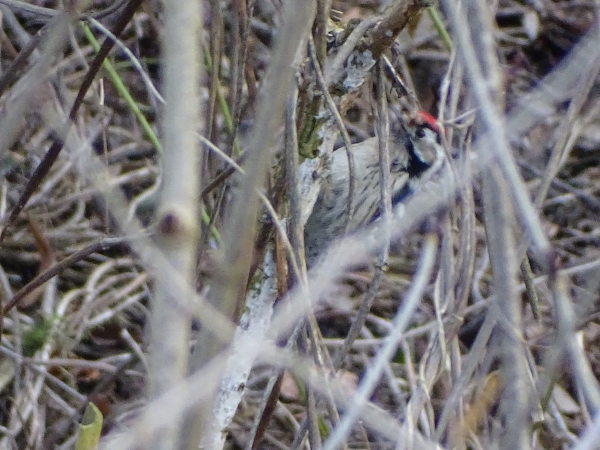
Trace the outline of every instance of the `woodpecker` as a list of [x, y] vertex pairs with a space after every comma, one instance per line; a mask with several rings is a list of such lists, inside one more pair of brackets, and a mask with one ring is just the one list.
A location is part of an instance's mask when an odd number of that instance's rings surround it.
[[[390, 179], [392, 202], [393, 207], [401, 203], [438, 173], [444, 165], [445, 152], [441, 144], [441, 132], [434, 118], [426, 112], [418, 111], [407, 123], [393, 129], [390, 133], [389, 151], [390, 155]], [[331, 241], [342, 236], [345, 230], [350, 176], [346, 152], [342, 148], [333, 152], [331, 158], [330, 177], [324, 181], [318, 198], [305, 226], [304, 236], [307, 262], [311, 266]], [[350, 149], [354, 158], [355, 186], [353, 196], [354, 211], [348, 222], [347, 233], [352, 233], [377, 219], [381, 214], [381, 202], [378, 138], [374, 137], [353, 145]]]

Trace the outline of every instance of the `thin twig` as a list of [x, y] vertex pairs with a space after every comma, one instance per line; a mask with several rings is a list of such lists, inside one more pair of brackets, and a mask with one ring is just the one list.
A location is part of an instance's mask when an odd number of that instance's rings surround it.
[[455, 35], [457, 47], [464, 61], [467, 72], [471, 80], [474, 96], [479, 104], [482, 120], [491, 136], [485, 140], [487, 144], [502, 168], [503, 174], [509, 182], [509, 188], [529, 237], [542, 261], [546, 262], [549, 249], [549, 243], [544, 233], [539, 219], [529, 198], [527, 189], [516, 168], [514, 160], [511, 155], [506, 138], [506, 134], [503, 126], [504, 122], [499, 115], [488, 92], [488, 82], [484, 76], [478, 62], [478, 58], [473, 48], [466, 18], [458, 9], [457, 5], [448, 0], [444, 2], [455, 29], [459, 31]]
[[347, 199], [346, 218], [343, 234], [346, 234], [351, 220], [354, 214], [354, 193], [356, 181], [355, 179], [356, 173], [354, 159], [351, 150], [351, 140], [340, 114], [330, 93], [319, 64], [315, 47], [312, 37], [310, 36], [308, 46], [310, 59], [316, 74], [317, 83], [325, 99], [326, 103], [338, 126], [344, 142], [348, 163], [349, 175], [348, 182], [349, 186]]
[[385, 366], [396, 350], [398, 344], [411, 318], [414, 311], [417, 307], [427, 286], [437, 251], [437, 237], [431, 234], [426, 237], [419, 266], [415, 275], [410, 289], [406, 294], [401, 306], [393, 321], [393, 328], [384, 347], [380, 350], [351, 401], [340, 424], [331, 434], [325, 443], [324, 450], [335, 450], [349, 434], [354, 423], [359, 416], [373, 390], [378, 382]]
[[382, 220], [385, 235], [383, 248], [382, 248], [372, 281], [364, 297], [359, 310], [349, 329], [342, 347], [337, 353], [333, 362], [335, 371], [339, 369], [352, 345], [360, 333], [369, 312], [376, 297], [387, 261], [389, 250], [391, 215], [392, 211], [390, 185], [389, 125], [389, 120], [385, 87], [383, 61], [379, 62], [377, 69], [377, 87], [378, 101], [377, 105], [380, 185]]

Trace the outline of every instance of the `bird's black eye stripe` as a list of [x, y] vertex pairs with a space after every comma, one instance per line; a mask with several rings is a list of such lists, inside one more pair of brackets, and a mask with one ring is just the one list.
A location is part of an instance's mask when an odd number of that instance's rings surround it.
[[409, 158], [408, 159], [408, 164], [406, 169], [409, 176], [411, 178], [419, 177], [421, 175], [428, 169], [429, 169], [430, 165], [423, 161], [417, 153], [414, 144], [410, 138], [407, 138], [405, 142], [405, 146], [407, 150]]
[[415, 133], [417, 137], [421, 138], [425, 137], [425, 131], [423, 127], [419, 127], [418, 129], [417, 127], [416, 133]]

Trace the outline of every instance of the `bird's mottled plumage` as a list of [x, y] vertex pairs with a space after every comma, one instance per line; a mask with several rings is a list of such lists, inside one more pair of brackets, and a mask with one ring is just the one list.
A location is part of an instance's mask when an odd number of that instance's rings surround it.
[[[429, 180], [433, 174], [438, 172], [444, 162], [444, 151], [440, 144], [440, 132], [432, 116], [420, 112], [403, 127], [390, 133], [390, 180], [393, 205], [399, 203], [406, 199], [420, 184]], [[342, 236], [346, 222], [347, 201], [349, 186], [349, 172], [346, 151], [342, 148], [332, 153], [330, 177], [323, 182], [320, 193], [305, 227], [305, 244], [307, 260], [310, 265], [322, 251], [336, 238]], [[354, 212], [348, 224], [347, 232], [352, 232], [376, 219], [380, 213], [379, 159], [377, 138], [370, 138], [351, 147], [355, 165]]]

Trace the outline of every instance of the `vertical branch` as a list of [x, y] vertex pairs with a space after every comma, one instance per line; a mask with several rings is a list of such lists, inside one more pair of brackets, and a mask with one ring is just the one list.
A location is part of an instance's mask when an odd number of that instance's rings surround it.
[[356, 172], [353, 155], [351, 151], [351, 140], [342, 118], [338, 110], [334, 100], [329, 91], [323, 73], [319, 64], [316, 50], [314, 40], [310, 38], [308, 48], [310, 57], [315, 73], [318, 85], [321, 91], [327, 105], [338, 127], [344, 142], [349, 171], [348, 184], [348, 190], [346, 214], [346, 220], [344, 230], [344, 234], [347, 232], [351, 218], [354, 214], [354, 196]]
[[313, 37], [316, 48], [318, 62], [322, 65], [324, 64], [326, 54], [327, 32], [327, 25], [330, 15], [332, 0], [317, 0], [317, 10], [313, 27]]
[[232, 62], [232, 84], [230, 104], [233, 127], [231, 132], [226, 151], [231, 152], [234, 146], [235, 139], [240, 120], [242, 99], [242, 90], [247, 56], [248, 40], [250, 26], [249, 23], [252, 10], [247, 5], [245, 0], [234, 0], [234, 6], [235, 10], [234, 17], [234, 27], [233, 34], [234, 44]]
[[[492, 267], [499, 314], [504, 320], [499, 334], [502, 362], [502, 374], [505, 387], [505, 394], [502, 399], [501, 410], [506, 422], [506, 431], [502, 437], [503, 447], [525, 449], [529, 448], [527, 432], [528, 393], [526, 387], [528, 370], [522, 345], [522, 319], [520, 298], [517, 294], [516, 285], [518, 266], [514, 232], [515, 219], [507, 183], [500, 169], [492, 165], [482, 180], [483, 186], [485, 227], [490, 261]], [[471, 30], [471, 44], [477, 59], [477, 64], [486, 81], [490, 104], [481, 106], [495, 116], [500, 130], [504, 130], [502, 116], [504, 103], [502, 71], [496, 55], [496, 48], [493, 31], [495, 26], [491, 8], [486, 2], [467, 5], [467, 14]], [[529, 196], [525, 186], [512, 186], [524, 196]], [[489, 128], [489, 123], [482, 121], [482, 129]]]
[[[284, 114], [284, 106], [293, 81], [292, 77], [295, 57], [299, 49], [303, 49], [303, 44], [314, 16], [314, 2], [299, 2], [287, 1], [284, 5], [282, 26], [269, 68], [263, 82], [260, 104], [254, 129], [248, 146], [245, 172], [234, 194], [233, 204], [229, 212], [223, 235], [224, 246], [222, 259], [214, 279], [209, 300], [224, 314], [235, 321], [234, 313], [243, 309], [237, 306], [244, 299], [252, 261], [259, 202], [258, 192], [263, 188], [272, 155], [270, 151], [276, 131]], [[223, 343], [215, 341], [213, 333], [203, 328], [199, 333], [191, 364], [192, 370], [196, 370], [207, 363], [223, 349]], [[212, 402], [208, 402], [192, 419], [189, 430], [203, 430], [212, 412]], [[190, 439], [188, 449], [195, 445]], [[228, 341], [234, 336], [230, 335]]]
[[335, 371], [341, 368], [345, 358], [362, 329], [376, 297], [383, 277], [384, 268], [387, 262], [391, 237], [392, 206], [391, 202], [390, 181], [389, 129], [389, 121], [385, 88], [383, 61], [380, 60], [377, 67], [377, 108], [378, 128], [377, 132], [379, 151], [379, 166], [381, 203], [383, 230], [385, 235], [383, 248], [380, 253], [379, 262], [370, 285], [364, 297], [357, 315], [353, 321], [347, 334], [341, 349], [337, 353], [333, 363]]
[[[493, 58], [496, 53], [494, 47], [491, 55], [481, 54], [490, 51], [488, 47], [480, 48], [476, 51], [471, 38], [477, 33], [469, 33], [469, 22], [453, 1], [445, 0], [445, 5], [453, 26], [456, 31], [455, 36], [457, 47], [466, 67], [474, 97], [480, 109], [482, 123], [485, 124], [488, 134], [484, 139], [487, 150], [493, 155], [502, 171], [503, 177], [508, 180], [508, 188], [513, 199], [516, 210], [528, 234], [529, 238], [542, 261], [546, 261], [549, 248], [549, 243], [543, 232], [541, 224], [529, 197], [527, 188], [517, 169], [514, 159], [511, 155], [499, 110], [490, 96], [488, 79], [480, 66], [480, 60], [489, 63], [488, 58]], [[477, 44], [481, 46], [493, 38], [491, 30], [484, 35], [479, 37]], [[490, 82], [496, 82], [493, 77]], [[483, 55], [479, 59], [478, 54]]]
[[502, 400], [502, 412], [507, 425], [503, 438], [503, 448], [516, 448], [525, 449], [529, 448], [527, 436], [527, 415], [526, 366], [522, 344], [522, 322], [520, 300], [516, 288], [516, 278], [518, 267], [513, 231], [515, 223], [506, 183], [497, 167], [489, 168], [489, 175], [483, 178], [485, 224], [488, 248], [494, 279], [495, 292], [497, 297], [498, 315], [503, 318], [500, 336], [501, 341], [503, 382], [506, 390]]
[[380, 265], [382, 269], [387, 263], [391, 237], [392, 203], [391, 194], [390, 174], [389, 127], [390, 129], [389, 121], [387, 100], [386, 95], [384, 71], [384, 61], [380, 59], [376, 70], [377, 78], [378, 112], [378, 130], [377, 134], [378, 138], [379, 156], [380, 182], [381, 206], [383, 212], [382, 216], [384, 225], [385, 239], [385, 243], [380, 256]]
[[[199, 2], [188, 2], [166, 1], [165, 6], [165, 29], [163, 55], [166, 105], [163, 118], [164, 132], [163, 184], [157, 216], [159, 245], [172, 266], [190, 285], [194, 284], [195, 257], [198, 238], [198, 205], [200, 153], [196, 138], [200, 115], [199, 87], [201, 70], [199, 47], [202, 13]], [[175, 299], [168, 286], [158, 279], [152, 307], [150, 349], [149, 393], [151, 398], [156, 398], [186, 376], [188, 368], [188, 348], [190, 324], [189, 316], [173, 306], [175, 300], [189, 302], [193, 299]], [[168, 449], [177, 448], [180, 430], [174, 426], [170, 433], [162, 433], [154, 442], [153, 449]]]
[[216, 142], [217, 130], [215, 118], [216, 118], [216, 101], [220, 84], [220, 72], [222, 52], [222, 43], [224, 31], [223, 16], [220, 5], [219, 0], [210, 0], [211, 17], [210, 32], [210, 57], [211, 61], [210, 68], [209, 98], [206, 110], [206, 132], [212, 142]]
[[[292, 70], [294, 57], [312, 16], [310, 5], [287, 2], [285, 7], [283, 28], [287, 32], [282, 34], [263, 85], [262, 100], [252, 139], [249, 144], [246, 173], [242, 179], [231, 209], [224, 235], [225, 248], [222, 264], [215, 279], [212, 302], [230, 317], [236, 309], [236, 302], [245, 289], [252, 256], [252, 247], [256, 231], [256, 221], [258, 210], [258, 200], [257, 190], [263, 185], [271, 155], [269, 150], [272, 144], [272, 138], [283, 114], [284, 103], [292, 81]], [[212, 348], [215, 341], [207, 335], [206, 346], [199, 345], [208, 356], [214, 354]], [[209, 360], [202, 357], [203, 362]]]
[[[288, 235], [293, 251], [291, 257], [295, 260], [290, 262], [290, 266], [295, 263], [299, 270], [297, 274], [293, 271], [289, 271], [288, 278], [290, 287], [296, 283], [307, 290], [307, 278], [304, 251], [303, 226], [301, 222], [301, 197], [299, 189], [300, 183], [298, 172], [299, 163], [297, 126], [297, 119], [298, 89], [296, 88], [290, 95], [287, 102], [285, 117], [285, 141], [284, 145], [285, 177], [289, 202]], [[267, 426], [274, 412], [278, 400], [283, 379], [283, 370], [279, 369], [272, 375], [266, 388], [262, 403], [257, 410], [257, 414], [250, 433], [249, 448], [257, 449], [264, 435]], [[290, 346], [297, 341], [295, 336], [288, 341]]]
[[296, 88], [288, 99], [286, 111], [285, 138], [285, 176], [287, 184], [287, 189], [289, 201], [289, 219], [288, 234], [293, 250], [295, 262], [300, 271], [298, 279], [293, 281], [301, 284], [307, 290], [307, 283], [306, 262], [304, 250], [304, 241], [303, 224], [301, 219], [302, 215], [302, 200], [300, 190], [298, 142], [297, 129], [296, 130], [297, 120], [298, 91]]

